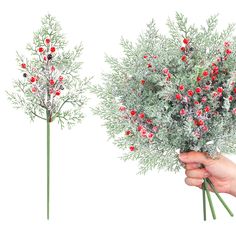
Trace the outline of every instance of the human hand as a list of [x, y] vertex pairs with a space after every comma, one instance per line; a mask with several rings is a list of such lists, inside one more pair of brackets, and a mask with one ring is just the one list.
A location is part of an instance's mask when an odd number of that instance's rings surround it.
[[[232, 195], [236, 197], [236, 164], [227, 158], [221, 155], [219, 159], [215, 160], [208, 158], [206, 153], [200, 152], [190, 151], [192, 152], [181, 153], [179, 158], [182, 162], [186, 164], [186, 169], [185, 173], [187, 177], [186, 177], [185, 181], [187, 185], [194, 186], [201, 188], [203, 180], [203, 178], [209, 178], [214, 185], [218, 192], [227, 193]], [[205, 168], [200, 168], [201, 164], [203, 164]]]

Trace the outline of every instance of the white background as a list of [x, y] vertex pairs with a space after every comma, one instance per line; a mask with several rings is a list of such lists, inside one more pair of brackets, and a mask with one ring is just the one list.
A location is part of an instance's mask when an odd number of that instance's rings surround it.
[[[144, 176], [135, 175], [138, 171], [137, 163], [131, 162], [125, 163], [117, 158], [121, 153], [107, 138], [105, 128], [101, 126], [102, 121], [98, 117], [92, 116], [89, 107], [96, 105], [96, 100], [93, 96], [85, 110], [86, 119], [71, 130], [61, 130], [55, 122], [52, 126], [51, 195], [51, 221], [46, 221], [46, 125], [41, 119], [31, 124], [24, 113], [13, 109], [10, 103], [6, 99], [5, 90], [12, 89], [12, 80], [21, 76], [15, 63], [16, 50], [25, 53], [25, 44], [32, 41], [32, 32], [39, 28], [41, 17], [47, 13], [54, 15], [61, 24], [71, 47], [82, 41], [85, 48], [81, 59], [85, 62], [80, 75], [94, 76], [94, 83], [99, 83], [101, 74], [107, 67], [104, 62], [104, 54], [117, 55], [121, 52], [119, 42], [122, 35], [126, 38], [134, 40], [152, 18], [156, 20], [161, 31], [166, 33], [166, 27], [165, 23], [168, 16], [173, 18], [176, 11], [183, 12], [193, 22], [201, 25], [210, 14], [220, 13], [220, 28], [224, 26], [229, 22], [236, 22], [235, 9], [231, 0], [214, 1], [167, 0], [163, 1], [153, 0], [138, 1], [124, 0], [114, 1], [110, 0], [58, 1], [29, 1], [25, 0], [17, 1], [8, 0], [0, 2], [0, 66], [1, 70], [0, 79], [0, 103], [1, 107], [0, 124], [1, 149], [0, 154], [0, 235], [7, 236], [19, 235], [30, 236], [93, 236], [97, 235], [108, 236], [203, 235], [235, 235], [236, 218], [230, 218], [215, 198], [215, 203], [218, 219], [213, 221], [208, 210], [208, 222], [202, 222], [202, 195], [199, 189], [184, 185], [184, 172], [177, 173], [151, 172]], [[236, 199], [231, 196], [223, 195], [232, 209], [236, 214]]]

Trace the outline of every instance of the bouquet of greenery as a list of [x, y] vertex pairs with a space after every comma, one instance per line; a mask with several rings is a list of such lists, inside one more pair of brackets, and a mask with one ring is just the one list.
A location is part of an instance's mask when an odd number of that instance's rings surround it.
[[61, 27], [54, 17], [47, 15], [42, 20], [42, 26], [38, 31], [34, 33], [33, 44], [28, 44], [27, 49], [30, 53], [32, 58], [28, 59], [17, 52], [17, 62], [23, 77], [14, 81], [14, 92], [7, 92], [9, 100], [11, 101], [15, 108], [22, 109], [33, 122], [36, 117], [45, 120], [47, 132], [46, 141], [47, 139], [47, 217], [49, 220], [49, 204], [50, 182], [50, 127], [52, 122], [57, 119], [62, 128], [66, 125], [70, 128], [84, 117], [80, 109], [86, 102], [85, 92], [88, 88], [89, 79], [79, 79], [79, 71], [81, 64], [78, 60], [82, 50], [82, 45], [71, 50], [65, 50], [67, 43], [61, 31]]
[[[106, 61], [110, 66], [111, 70], [102, 76], [105, 84], [94, 86], [93, 90], [101, 100], [100, 105], [94, 109], [95, 114], [100, 115], [104, 121], [110, 138], [112, 138], [117, 146], [128, 151], [121, 157], [125, 160], [138, 160], [140, 165], [140, 173], [144, 173], [149, 170], [156, 169], [165, 169], [171, 171], [178, 171], [181, 166], [178, 156], [180, 152], [197, 151], [206, 152], [210, 158], [217, 158], [220, 152], [232, 153], [236, 151], [235, 141], [236, 137], [236, 129], [235, 125], [236, 115], [236, 86], [235, 82], [236, 52], [236, 43], [232, 35], [235, 26], [231, 23], [226, 29], [219, 33], [216, 29], [217, 25], [217, 15], [209, 18], [206, 25], [199, 28], [194, 25], [189, 25], [185, 16], [177, 12], [175, 21], [168, 19], [169, 35], [165, 36], [159, 33], [153, 21], [147, 26], [147, 30], [140, 35], [136, 44], [122, 38], [121, 43], [124, 55], [118, 59], [106, 55]], [[229, 213], [233, 214], [220, 196], [209, 178], [205, 178], [202, 187], [203, 191], [204, 219], [206, 219], [205, 193], [207, 197], [214, 220], [215, 214], [209, 190], [209, 186], [216, 194]]]

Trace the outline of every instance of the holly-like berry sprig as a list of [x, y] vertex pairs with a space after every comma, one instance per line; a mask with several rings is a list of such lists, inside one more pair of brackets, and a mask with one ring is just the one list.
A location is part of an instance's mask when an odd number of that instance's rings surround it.
[[66, 125], [70, 128], [74, 125], [82, 120], [83, 114], [81, 110], [88, 98], [84, 95], [88, 89], [90, 78], [80, 79], [79, 72], [81, 64], [79, 59], [82, 49], [82, 45], [78, 46], [71, 50], [66, 49], [67, 44], [65, 40], [64, 36], [61, 32], [61, 27], [54, 17], [47, 15], [42, 19], [42, 26], [38, 31], [34, 33], [33, 43], [27, 45], [27, 49], [30, 54], [30, 57], [23, 56], [17, 53], [17, 64], [22, 74], [19, 79], [14, 81], [14, 92], [8, 92], [8, 97], [15, 107], [21, 109], [33, 120], [39, 118], [47, 122], [47, 134], [46, 138], [47, 142], [47, 217], [49, 220], [50, 199], [49, 197], [50, 189], [50, 129], [52, 121], [57, 120], [62, 129]]

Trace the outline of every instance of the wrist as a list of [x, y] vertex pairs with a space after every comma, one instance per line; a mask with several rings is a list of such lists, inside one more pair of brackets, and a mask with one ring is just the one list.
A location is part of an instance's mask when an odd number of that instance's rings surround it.
[[235, 178], [231, 181], [229, 194], [230, 194], [236, 197], [236, 178]]

